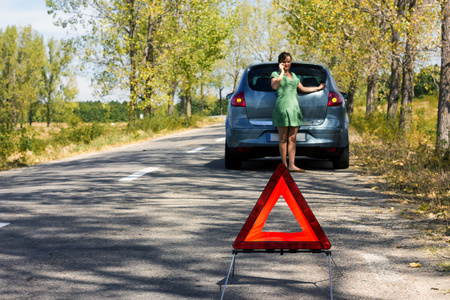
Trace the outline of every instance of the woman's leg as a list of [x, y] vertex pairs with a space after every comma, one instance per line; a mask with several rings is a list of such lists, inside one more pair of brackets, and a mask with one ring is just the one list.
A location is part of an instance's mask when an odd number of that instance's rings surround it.
[[296, 146], [296, 136], [298, 131], [298, 127], [288, 127], [288, 139], [287, 148], [289, 159], [289, 165], [288, 169], [292, 171], [305, 171], [295, 166]]
[[288, 168], [287, 159], [288, 136], [289, 127], [277, 127], [279, 136], [279, 150], [281, 158], [282, 163], [284, 164], [286, 168]]

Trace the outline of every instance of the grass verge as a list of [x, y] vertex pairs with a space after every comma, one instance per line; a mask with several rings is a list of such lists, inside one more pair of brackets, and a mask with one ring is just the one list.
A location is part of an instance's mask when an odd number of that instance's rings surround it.
[[101, 124], [97, 123], [92, 124], [79, 122], [79, 120], [73, 120], [65, 124], [58, 124], [48, 128], [39, 123], [32, 126], [25, 126], [19, 130], [8, 131], [0, 129], [0, 170], [4, 170], [33, 165], [50, 161], [74, 156], [85, 153], [103, 150], [150, 139], [190, 128], [197, 128], [216, 123], [220, 120], [199, 115], [195, 115], [190, 118], [160, 116], [144, 120], [138, 120], [132, 124], [122, 123]]
[[419, 99], [413, 109], [413, 116], [408, 128], [401, 131], [398, 126], [398, 118], [387, 119], [384, 109], [367, 118], [363, 110], [356, 110], [351, 121], [351, 153], [352, 161], [357, 170], [367, 175], [375, 176], [378, 180], [377, 185], [383, 192], [391, 197], [392, 201], [400, 205], [403, 217], [410, 220], [411, 227], [418, 229], [427, 240], [438, 247], [447, 260], [437, 267], [444, 272], [448, 272], [450, 249], [450, 152], [440, 154], [435, 147], [435, 127], [437, 114], [425, 113], [433, 110], [434, 99]]

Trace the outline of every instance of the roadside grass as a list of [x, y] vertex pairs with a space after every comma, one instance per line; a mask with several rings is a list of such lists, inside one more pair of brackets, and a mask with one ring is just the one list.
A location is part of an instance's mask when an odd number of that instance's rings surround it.
[[71, 120], [67, 123], [52, 124], [48, 129], [45, 124], [35, 123], [31, 126], [25, 125], [20, 129], [11, 131], [0, 128], [0, 170], [4, 170], [33, 165], [59, 159], [70, 157], [89, 152], [98, 151], [146, 140], [190, 128], [201, 127], [218, 122], [216, 119], [200, 115], [195, 115], [189, 118], [179, 117], [156, 116], [150, 119], [138, 120], [131, 125], [126, 123], [112, 123], [108, 124], [92, 123], [84, 123], [77, 119]]
[[352, 139], [351, 145], [352, 159], [361, 171], [368, 174], [377, 176], [385, 192], [393, 197], [394, 201], [399, 202], [403, 208], [403, 216], [411, 220], [416, 228], [421, 230], [431, 239], [450, 243], [450, 152], [444, 153], [438, 153], [435, 148], [437, 116], [437, 96], [427, 96], [421, 99], [415, 99], [413, 106], [413, 115], [409, 129], [401, 132], [398, 126], [398, 117], [391, 120], [386, 119], [386, 108], [382, 107], [370, 117], [366, 119], [364, 107], [357, 107], [350, 123]]
[[448, 274], [450, 273], [450, 261], [446, 261], [448, 262], [438, 263], [437, 266], [439, 271], [444, 272]]

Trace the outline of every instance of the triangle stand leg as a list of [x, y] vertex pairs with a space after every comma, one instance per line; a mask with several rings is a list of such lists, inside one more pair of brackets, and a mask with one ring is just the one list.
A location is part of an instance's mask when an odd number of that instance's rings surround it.
[[[308, 252], [313, 253], [321, 253], [325, 252], [327, 256], [328, 262], [329, 272], [330, 294], [330, 299], [333, 300], [332, 274], [331, 263], [332, 258], [331, 257], [331, 251], [329, 250], [323, 250], [318, 252], [312, 251], [290, 251], [293, 253], [303, 252], [304, 253]], [[223, 290], [221, 290], [221, 298], [219, 299], [223, 300], [224, 298], [226, 286], [227, 286], [230, 275], [234, 277], [235, 262], [235, 258], [238, 252], [243, 252], [238, 250], [233, 250], [233, 254], [232, 258], [226, 279], [224, 285]], [[253, 250], [248, 253], [254, 253], [258, 252], [262, 253], [266, 253], [269, 251], [258, 251], [253, 249]], [[283, 254], [283, 250], [282, 249], [277, 251], [271, 251], [274, 252], [280, 252], [281, 256]]]
[[223, 300], [225, 293], [225, 291], [231, 272], [233, 277], [234, 275], [234, 267], [235, 257], [237, 253], [234, 250], [233, 253], [232, 259], [226, 279], [220, 299]]
[[327, 255], [328, 260], [329, 272], [330, 291], [330, 299], [333, 300], [333, 295], [332, 284], [332, 280], [331, 263], [331, 251], [325, 251]]

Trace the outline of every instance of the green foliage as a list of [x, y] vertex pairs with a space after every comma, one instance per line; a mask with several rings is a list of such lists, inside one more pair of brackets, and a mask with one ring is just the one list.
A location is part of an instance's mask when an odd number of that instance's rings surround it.
[[[72, 59], [73, 49], [70, 43], [58, 41], [52, 39], [47, 43], [48, 51], [46, 53], [43, 37], [29, 26], [24, 27], [8, 26], [4, 31], [0, 29], [0, 54], [2, 58], [0, 62], [0, 97], [1, 105], [0, 122], [16, 127], [20, 124], [31, 123], [46, 116], [48, 123], [53, 120], [65, 120], [71, 112], [69, 102], [74, 98], [77, 91], [72, 73], [67, 68]], [[46, 106], [44, 110], [43, 103]]]
[[71, 41], [58, 41], [52, 38], [47, 42], [46, 53], [46, 60], [41, 69], [41, 74], [43, 82], [42, 91], [42, 97], [46, 110], [46, 119], [48, 126], [54, 118], [64, 119], [67, 118], [70, 110], [64, 109], [68, 106], [64, 104], [72, 102], [78, 92], [75, 82], [75, 78], [71, 71], [69, 66], [72, 61], [75, 50]]
[[158, 115], [151, 118], [146, 118], [142, 120], [139, 119], [132, 123], [129, 123], [128, 128], [128, 132], [132, 133], [136, 136], [140, 136], [139, 131], [149, 132], [154, 134], [158, 133], [162, 131], [171, 131], [176, 130], [182, 128], [190, 127], [194, 127], [201, 118], [198, 114], [193, 114], [190, 118], [186, 117], [170, 116]]
[[14, 135], [15, 132], [10, 130], [6, 130], [4, 127], [0, 127], [0, 163], [3, 167], [7, 162], [7, 160], [10, 155], [16, 151], [15, 134]]
[[416, 75], [415, 79], [414, 90], [415, 97], [421, 98], [426, 95], [437, 94], [439, 86], [440, 67], [436, 65], [432, 65], [434, 66], [429, 66], [421, 69]]
[[79, 118], [74, 116], [67, 120], [66, 124], [60, 127], [44, 128], [25, 126], [20, 130], [13, 130], [0, 125], [0, 170], [35, 164], [41, 162], [64, 157], [82, 151], [88, 151], [94, 149], [133, 142], [151, 137], [158, 133], [174, 131], [182, 128], [195, 127], [206, 118], [202, 115], [196, 114], [189, 117], [168, 116], [162, 113], [158, 113], [153, 117], [142, 120], [138, 119], [126, 125], [122, 124], [113, 124], [85, 123]]
[[102, 135], [104, 128], [103, 126], [97, 123], [90, 124], [78, 123], [74, 123], [71, 127], [67, 128], [61, 128], [60, 132], [54, 133], [53, 136], [53, 140], [57, 144], [64, 145], [68, 145], [72, 143], [77, 144], [81, 143], [88, 144], [93, 140]]
[[87, 102], [78, 102], [73, 112], [75, 116], [79, 118], [85, 122], [101, 122], [105, 123], [112, 122], [124, 122], [128, 120], [128, 106], [126, 102], [121, 103], [114, 101], [106, 103], [99, 101], [92, 102], [91, 100]]
[[38, 154], [42, 153], [49, 144], [51, 142], [39, 138], [39, 133], [32, 127], [30, 127], [26, 126], [28, 127], [23, 127], [20, 131], [19, 144], [19, 148], [20, 152], [24, 155], [25, 152], [30, 151], [35, 153]]
[[27, 122], [32, 117], [34, 110], [34, 106], [38, 101], [41, 84], [40, 69], [44, 64], [45, 57], [43, 40], [41, 36], [29, 26], [24, 27], [8, 26], [4, 31], [0, 29], [0, 55], [2, 58], [0, 61], [0, 97], [2, 112], [0, 117], [4, 120], [9, 118], [8, 122], [12, 122], [13, 126]]
[[[175, 89], [181, 89], [190, 95], [201, 83], [208, 84], [210, 70], [214, 68], [215, 62], [223, 56], [224, 46], [223, 42], [227, 35], [229, 26], [223, 15], [222, 5], [224, 1], [181, 0], [149, 1], [144, 0], [128, 1], [123, 0], [113, 1], [89, 1], [89, 10], [85, 0], [50, 0], [46, 2], [51, 14], [60, 17], [59, 22], [62, 27], [71, 24], [83, 24], [90, 30], [79, 40], [84, 52], [83, 60], [98, 64], [94, 79], [102, 93], [107, 94], [117, 88], [129, 91], [130, 97], [129, 102], [130, 120], [136, 117], [136, 110], [147, 110], [151, 115], [154, 107], [172, 102]], [[190, 116], [190, 111], [185, 112]]]
[[372, 115], [368, 117], [360, 114], [356, 114], [351, 117], [351, 123], [354, 128], [360, 133], [364, 133], [374, 138], [378, 138], [387, 141], [398, 140], [399, 137], [398, 132], [398, 118], [392, 118], [388, 119], [385, 113], [376, 112]]

